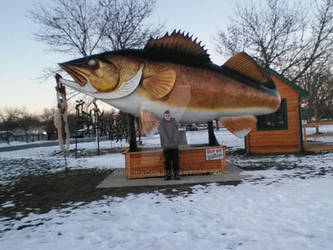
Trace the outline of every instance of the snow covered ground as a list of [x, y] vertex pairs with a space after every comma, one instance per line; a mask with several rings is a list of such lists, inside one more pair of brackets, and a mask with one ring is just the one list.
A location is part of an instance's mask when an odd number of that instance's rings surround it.
[[[191, 192], [185, 191], [179, 193], [176, 185], [173, 190], [175, 194], [166, 194], [156, 191], [138, 194], [129, 194], [124, 198], [108, 196], [87, 204], [79, 203], [70, 204], [67, 208], [55, 209], [43, 214], [31, 213], [26, 217], [15, 220], [4, 217], [0, 218], [0, 249], [157, 249], [273, 249], [315, 249], [333, 249], [333, 153], [328, 153], [305, 155], [282, 155], [248, 156], [243, 154], [241, 150], [244, 146], [243, 140], [235, 137], [224, 130], [216, 132], [219, 142], [228, 146], [227, 155], [228, 160], [243, 168], [243, 182], [238, 185], [224, 185], [214, 184], [193, 186]], [[64, 160], [58, 152], [58, 147], [46, 147], [0, 153], [0, 185], [5, 185], [23, 175], [30, 173], [41, 174], [64, 169]], [[124, 157], [120, 152], [98, 156], [75, 158], [71, 156], [68, 160], [70, 168], [113, 168], [124, 167]], [[207, 131], [187, 132], [188, 143], [193, 144], [208, 142]], [[149, 147], [159, 146], [159, 136], [144, 139], [144, 146]], [[83, 143], [78, 146], [82, 151], [96, 149], [96, 143]], [[112, 142], [112, 146], [125, 147], [126, 142]], [[15, 206], [9, 199], [0, 207]], [[104, 141], [101, 148], [111, 147], [111, 141]]]

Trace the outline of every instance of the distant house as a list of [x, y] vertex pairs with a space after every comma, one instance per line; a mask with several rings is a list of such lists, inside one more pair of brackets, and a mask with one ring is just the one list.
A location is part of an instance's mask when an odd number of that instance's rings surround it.
[[258, 120], [256, 129], [251, 131], [246, 137], [245, 142], [246, 151], [249, 153], [285, 153], [300, 152], [303, 150], [302, 129], [300, 109], [300, 101], [308, 97], [309, 93], [273, 70], [268, 68], [268, 71], [280, 94], [281, 98], [281, 104], [279, 109], [274, 113], [269, 115], [259, 116], [257, 118]]
[[45, 140], [47, 139], [46, 132], [44, 132], [43, 128], [37, 128], [36, 126], [36, 128], [26, 131], [22, 129], [18, 129], [11, 131], [0, 131], [0, 142], [5, 142], [9, 143], [13, 141], [32, 142], [34, 141]]
[[5, 142], [9, 142], [9, 138], [13, 135], [13, 133], [9, 131], [0, 130], [0, 142], [5, 141]]

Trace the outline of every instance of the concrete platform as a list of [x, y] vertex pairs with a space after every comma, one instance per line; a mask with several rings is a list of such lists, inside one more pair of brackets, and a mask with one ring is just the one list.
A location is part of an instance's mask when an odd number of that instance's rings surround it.
[[215, 183], [236, 182], [241, 180], [240, 175], [241, 169], [228, 162], [226, 171], [212, 174], [198, 175], [185, 176], [181, 176], [181, 180], [171, 180], [165, 181], [164, 178], [158, 177], [153, 178], [131, 179], [126, 179], [125, 174], [125, 169], [117, 169], [98, 185], [96, 188], [113, 188], [126, 187], [149, 186], [162, 186], [175, 185], [192, 184]]

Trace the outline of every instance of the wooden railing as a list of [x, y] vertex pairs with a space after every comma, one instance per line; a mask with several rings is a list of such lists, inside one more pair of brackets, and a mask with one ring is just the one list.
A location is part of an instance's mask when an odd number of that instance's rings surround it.
[[[319, 130], [319, 127], [322, 126], [333, 126], [333, 121], [322, 121], [324, 122], [319, 122], [304, 124], [302, 125], [303, 129], [303, 134], [304, 138], [303, 142], [305, 151], [318, 151], [333, 150], [333, 142], [329, 143], [322, 143], [318, 142], [314, 144], [307, 140], [310, 138], [330, 137], [333, 137], [333, 132], [326, 133], [322, 133], [319, 131], [319, 133], [311, 134], [307, 134], [307, 130], [305, 129], [312, 127], [316, 128], [316, 131]], [[332, 127], [332, 131], [333, 131], [333, 127]]]

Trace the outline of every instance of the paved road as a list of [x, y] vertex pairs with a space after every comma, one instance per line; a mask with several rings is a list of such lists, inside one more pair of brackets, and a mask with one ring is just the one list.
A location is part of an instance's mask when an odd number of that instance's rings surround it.
[[[19, 145], [13, 146], [4, 147], [0, 147], [0, 152], [12, 151], [17, 150], [27, 149], [31, 148], [42, 147], [55, 146], [59, 144], [57, 140], [53, 141], [49, 141], [36, 143]], [[78, 143], [87, 142], [91, 142], [97, 140], [94, 138], [78, 138]], [[75, 139], [70, 139], [70, 144], [75, 144]], [[101, 141], [103, 140], [102, 138]]]

